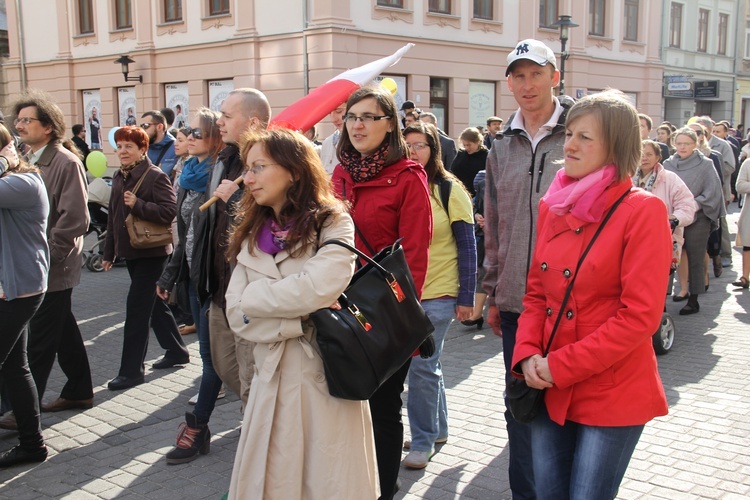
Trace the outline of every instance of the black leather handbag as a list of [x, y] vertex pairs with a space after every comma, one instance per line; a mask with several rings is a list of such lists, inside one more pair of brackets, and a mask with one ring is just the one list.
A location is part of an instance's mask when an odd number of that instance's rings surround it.
[[317, 344], [323, 360], [329, 392], [332, 396], [350, 400], [367, 400], [390, 377], [402, 366], [423, 343], [429, 344], [434, 327], [419, 302], [412, 276], [399, 241], [379, 252], [371, 258], [347, 243], [336, 240], [328, 240], [321, 245], [339, 245], [355, 253], [367, 263], [355, 273], [348, 286], [339, 299], [341, 310], [321, 309], [309, 315], [317, 328]]
[[[510, 412], [515, 420], [522, 423], [529, 423], [535, 419], [544, 401], [544, 389], [529, 388], [525, 380], [512, 376], [507, 384], [505, 394]], [[630, 192], [629, 189], [615, 202], [593, 236], [580, 258], [576, 267], [576, 272], [571, 279], [561, 303], [555, 323], [544, 351], [544, 358], [548, 355], [563, 314], [571, 293], [577, 276], [586, 256], [615, 210]]]

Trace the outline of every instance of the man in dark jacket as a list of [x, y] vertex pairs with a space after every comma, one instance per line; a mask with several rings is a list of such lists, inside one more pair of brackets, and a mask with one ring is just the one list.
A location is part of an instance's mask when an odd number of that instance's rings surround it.
[[149, 137], [149, 142], [148, 157], [155, 166], [158, 166], [169, 176], [177, 160], [174, 149], [175, 143], [175, 139], [168, 133], [167, 122], [163, 114], [159, 110], [146, 111], [142, 116], [142, 121], [141, 126], [146, 132]]
[[[50, 206], [47, 233], [50, 250], [50, 269], [46, 293], [42, 303], [29, 325], [28, 344], [28, 362], [41, 401], [56, 357], [68, 380], [62, 390], [60, 397], [51, 403], [41, 405], [42, 412], [92, 408], [93, 402], [93, 391], [89, 361], [77, 322], [72, 312], [71, 301], [73, 288], [79, 284], [82, 264], [83, 239], [89, 224], [86, 177], [80, 158], [69, 150], [73, 147], [72, 142], [64, 139], [65, 125], [62, 110], [45, 94], [35, 90], [22, 95], [14, 105], [15, 126], [21, 140], [30, 147], [28, 162], [38, 167], [47, 189]], [[8, 414], [0, 420], [0, 428], [16, 428], [16, 422], [12, 414]]]
[[439, 134], [439, 140], [441, 148], [441, 159], [446, 170], [450, 171], [454, 160], [457, 154], [457, 148], [454, 140], [447, 135], [444, 131], [437, 127], [437, 117], [432, 113], [428, 112], [424, 112], [418, 116], [420, 120], [433, 125], [436, 127]]
[[249, 385], [253, 375], [252, 344], [234, 335], [227, 322], [225, 295], [231, 275], [231, 269], [226, 257], [227, 242], [234, 206], [241, 198], [243, 191], [234, 181], [242, 176], [244, 166], [238, 147], [241, 136], [246, 132], [255, 128], [266, 128], [271, 116], [270, 106], [264, 94], [254, 89], [244, 88], [232, 91], [221, 105], [221, 116], [217, 121], [222, 138], [226, 146], [219, 155], [219, 159], [210, 175], [205, 197], [217, 196], [219, 201], [197, 216], [191, 279], [196, 285], [201, 303], [210, 300], [209, 323], [211, 355], [214, 369], [227, 386], [241, 397], [244, 408], [249, 391]]
[[77, 124], [72, 127], [73, 136], [71, 140], [83, 155], [83, 161], [84, 169], [86, 169], [85, 165], [85, 161], [90, 152], [90, 150], [85, 140], [86, 133], [84, 125], [80, 124]]
[[[482, 286], [488, 294], [489, 311], [487, 320], [496, 334], [502, 336], [506, 384], [511, 376], [511, 363], [524, 292], [535, 240], [539, 201], [546, 192], [560, 166], [557, 161], [563, 159], [563, 145], [565, 141], [565, 116], [570, 102], [562, 102], [553, 95], [553, 89], [559, 84], [560, 76], [553, 51], [539, 40], [528, 39], [520, 42], [508, 55], [507, 83], [520, 108], [511, 116], [502, 136], [494, 141], [487, 161], [484, 210], [485, 260], [486, 275]], [[528, 425], [515, 421], [507, 408], [505, 413], [509, 442], [509, 475], [513, 499], [536, 499], [534, 484], [530, 429]]]

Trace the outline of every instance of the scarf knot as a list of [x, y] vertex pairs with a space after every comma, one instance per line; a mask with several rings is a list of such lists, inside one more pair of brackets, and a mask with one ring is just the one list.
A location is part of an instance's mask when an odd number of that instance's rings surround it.
[[562, 216], [568, 213], [585, 222], [597, 222], [601, 220], [606, 204], [606, 198], [603, 194], [607, 187], [615, 180], [616, 170], [615, 165], [608, 165], [579, 179], [574, 178], [565, 174], [564, 168], [558, 170], [552, 183], [542, 200], [549, 208], [552, 213]]
[[261, 228], [257, 240], [257, 246], [262, 251], [273, 256], [286, 248], [286, 240], [288, 233], [292, 226], [292, 222], [287, 223], [283, 228], [270, 216]]
[[385, 161], [388, 151], [388, 137], [382, 143], [371, 155], [364, 157], [357, 151], [353, 147], [346, 151], [342, 151], [340, 161], [342, 168], [349, 173], [355, 183], [364, 182], [373, 178], [379, 174], [385, 166]]

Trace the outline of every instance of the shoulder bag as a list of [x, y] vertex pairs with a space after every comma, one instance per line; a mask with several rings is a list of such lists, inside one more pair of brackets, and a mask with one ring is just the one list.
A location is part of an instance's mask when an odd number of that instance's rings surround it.
[[[516, 421], [523, 423], [530, 423], [538, 414], [544, 399], [544, 389], [538, 389], [529, 387], [524, 379], [512, 376], [506, 387], [505, 395], [508, 401], [509, 410]], [[617, 200], [598, 228], [579, 260], [574, 274], [567, 288], [548, 342], [544, 350], [544, 358], [548, 355], [556, 333], [579, 271], [587, 255], [604, 227], [618, 206], [630, 192], [629, 189]]]
[[416, 350], [431, 337], [434, 328], [419, 302], [412, 276], [407, 264], [400, 240], [379, 252], [371, 258], [351, 245], [338, 240], [327, 240], [321, 246], [337, 244], [358, 255], [366, 264], [356, 271], [344, 293], [339, 298], [341, 310], [321, 309], [310, 315], [317, 331], [317, 343], [324, 365], [329, 392], [332, 396], [350, 400], [366, 400], [411, 357]]
[[[135, 249], [146, 249], [160, 247], [172, 244], [173, 240], [171, 224], [167, 224], [145, 220], [136, 216], [132, 212], [125, 218], [125, 224], [128, 231], [131, 246]], [[150, 171], [148, 169], [140, 178], [131, 192], [135, 195], [142, 182]]]

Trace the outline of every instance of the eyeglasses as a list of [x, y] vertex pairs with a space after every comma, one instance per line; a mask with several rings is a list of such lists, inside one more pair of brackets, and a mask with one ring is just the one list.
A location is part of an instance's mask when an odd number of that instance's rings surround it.
[[201, 140], [199, 139], [203, 139], [202, 130], [199, 128], [194, 128], [186, 127], [188, 132], [187, 134], [188, 138], [191, 134], [195, 139]]
[[693, 142], [679, 142], [675, 143], [676, 148], [677, 147], [688, 147], [693, 146], [696, 144]]
[[151, 123], [143, 123], [139, 125], [142, 129], [146, 130], [152, 126], [153, 125], [155, 124]]
[[262, 173], [266, 167], [273, 165], [278, 165], [280, 164], [272, 163], [266, 163], [264, 164], [258, 163], [255, 164], [247, 168], [246, 172], [247, 171], [251, 172], [252, 174], [256, 176]]
[[33, 121], [42, 121], [38, 119], [30, 117], [24, 117], [22, 118], [18, 118], [14, 120], [14, 126], [16, 126], [20, 123], [25, 124], [23, 125], [28, 125]]
[[364, 124], [370, 124], [376, 121], [384, 119], [390, 119], [390, 116], [379, 116], [370, 114], [366, 114], [361, 116], [357, 116], [352, 114], [347, 114], [342, 117], [344, 121], [349, 124], [354, 124], [358, 121]]
[[415, 142], [417, 143], [408, 144], [407, 142], [407, 147], [409, 150], [420, 151], [424, 149], [429, 147], [429, 144], [424, 142]]

